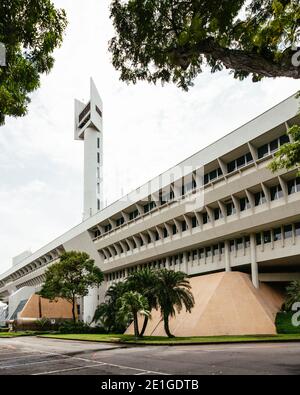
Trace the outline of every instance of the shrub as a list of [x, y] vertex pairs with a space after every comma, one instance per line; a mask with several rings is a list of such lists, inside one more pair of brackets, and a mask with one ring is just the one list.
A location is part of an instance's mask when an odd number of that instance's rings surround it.
[[98, 334], [103, 334], [107, 333], [104, 328], [103, 328], [99, 326], [95, 327], [91, 327], [91, 326], [81, 321], [79, 321], [75, 323], [72, 321], [64, 321], [59, 327], [59, 332], [65, 334]]
[[276, 325], [278, 334], [300, 334], [300, 327], [296, 327], [292, 325], [292, 318], [295, 313], [293, 312], [281, 312], [277, 314], [276, 321]]

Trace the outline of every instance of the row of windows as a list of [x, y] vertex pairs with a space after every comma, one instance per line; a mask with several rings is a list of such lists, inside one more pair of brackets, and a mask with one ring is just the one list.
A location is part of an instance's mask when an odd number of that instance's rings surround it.
[[294, 223], [296, 224], [288, 225], [284, 225], [286, 226], [276, 228], [271, 230], [256, 234], [256, 244], [259, 245], [266, 244], [277, 241], [289, 239], [291, 238], [300, 236], [300, 223]]
[[257, 151], [258, 155], [258, 159], [261, 159], [274, 153], [275, 152], [283, 145], [290, 142], [289, 138], [287, 134], [285, 134], [279, 138], [272, 141], [272, 142], [262, 145], [264, 146], [259, 147]]
[[[259, 245], [271, 243], [273, 241], [288, 239], [292, 238], [294, 236], [300, 236], [300, 223], [296, 223], [292, 225], [288, 225], [268, 231], [266, 231], [256, 234], [256, 244]], [[195, 261], [199, 259], [202, 260], [208, 258], [216, 257], [224, 255], [225, 251], [225, 242], [221, 242], [213, 245], [192, 250], [187, 252], [187, 258], [188, 262]], [[250, 236], [246, 236], [234, 239], [229, 241], [229, 249], [231, 253], [236, 252], [250, 248]], [[147, 268], [158, 269], [165, 268], [167, 264], [167, 258], [165, 258], [154, 262], [150, 262], [139, 266], [135, 266], [128, 269], [128, 273], [130, 274], [142, 268]], [[109, 281], [124, 278], [126, 275], [125, 269], [108, 275]], [[183, 263], [184, 254], [182, 253], [168, 258], [171, 265]]]
[[253, 158], [251, 153], [250, 152], [246, 154], [231, 162], [227, 164], [227, 169], [228, 173], [231, 173], [242, 168], [251, 163], [253, 163]]
[[[233, 201], [226, 202], [225, 206], [226, 210], [226, 214], [228, 217], [236, 214], [238, 209], [242, 212], [246, 211], [252, 207], [248, 197], [243, 197], [237, 200], [238, 204], [238, 208]], [[277, 200], [284, 196], [281, 185], [279, 184], [269, 188], [271, 202]], [[289, 195], [300, 192], [300, 176], [295, 179], [291, 180], [287, 183]], [[267, 201], [265, 194], [262, 190], [254, 194], [254, 201], [255, 207], [265, 204]], [[217, 221], [224, 218], [223, 212], [219, 207], [212, 210], [213, 220]], [[211, 222], [211, 217], [206, 210], [200, 214], [202, 218], [203, 226]], [[192, 228], [199, 227], [199, 222], [195, 216], [190, 217]], [[182, 232], [188, 230], [188, 224], [184, 221], [179, 221]], [[139, 216], [138, 210], [136, 210], [129, 215], [131, 221]], [[178, 233], [178, 229], [175, 223], [172, 227], [172, 234], [174, 235]], [[111, 224], [107, 224], [104, 229], [105, 233], [106, 233], [112, 230]], [[169, 237], [169, 233], [165, 227], [163, 230], [164, 239], [165, 238]], [[155, 229], [154, 233], [157, 241], [160, 239], [159, 233]], [[121, 226], [121, 222], [125, 223], [123, 218], [122, 222], [120, 218], [120, 222], [117, 221], [117, 226]], [[97, 232], [97, 236], [95, 232], [95, 237], [98, 237], [98, 230]], [[143, 240], [142, 243], [143, 246]]]
[[[260, 159], [273, 153], [281, 146], [289, 142], [289, 138], [286, 134], [258, 148], [258, 158]], [[244, 155], [234, 160], [227, 164], [227, 170], [229, 174], [253, 162], [253, 155], [249, 152]], [[204, 186], [224, 175], [220, 167], [204, 175]], [[167, 192], [160, 192], [159, 200], [161, 205], [163, 205], [175, 199], [175, 193], [171, 190]], [[270, 188], [271, 201], [279, 199], [283, 197], [283, 192], [281, 186], [279, 185]], [[197, 184], [194, 179], [187, 184], [183, 184], [181, 193], [183, 195], [197, 188]], [[289, 181], [288, 186], [289, 194], [300, 191], [300, 187], [299, 178], [295, 181]], [[256, 206], [266, 203], [266, 198], [263, 192], [258, 192], [255, 196], [255, 206]], [[244, 211], [251, 207], [250, 203], [247, 197], [240, 199], [240, 211]], [[147, 213], [156, 208], [156, 202], [151, 202], [144, 206], [144, 213]], [[233, 203], [229, 203], [227, 207], [227, 215], [231, 215], [237, 213]], [[215, 220], [223, 218], [222, 210], [216, 209], [215, 214]], [[129, 216], [130, 220], [136, 219], [139, 215], [138, 210], [134, 210]], [[211, 222], [207, 214], [204, 214], [204, 223]], [[100, 157], [98, 152], [98, 163], [100, 163]], [[98, 141], [98, 147], [99, 149], [100, 140]]]

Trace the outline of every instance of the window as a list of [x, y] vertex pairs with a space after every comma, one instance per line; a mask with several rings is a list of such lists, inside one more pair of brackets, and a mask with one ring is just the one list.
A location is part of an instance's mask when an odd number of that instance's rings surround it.
[[240, 210], [241, 212], [246, 210], [250, 208], [251, 208], [251, 206], [248, 198], [246, 196], [245, 198], [241, 198], [240, 201]]
[[292, 225], [286, 225], [288, 226], [284, 226], [284, 238], [287, 239], [292, 238], [293, 236], [293, 229]]
[[297, 177], [297, 178], [288, 182], [288, 193], [289, 195], [293, 194], [297, 192], [300, 192], [300, 177]]
[[100, 229], [99, 231], [98, 229], [94, 231], [94, 238], [96, 238], [100, 236], [101, 236], [101, 234]]
[[243, 238], [240, 238], [236, 240], [237, 251], [238, 250], [240, 250], [244, 248], [244, 245]]
[[97, 138], [97, 148], [100, 149], [100, 138]]
[[101, 184], [97, 183], [97, 193], [100, 194], [100, 185]]
[[264, 145], [259, 148], [258, 149], [258, 159], [261, 159], [269, 155], [269, 146], [270, 145], [266, 144]]
[[163, 237], [166, 238], [169, 236], [168, 233], [167, 229], [165, 227], [163, 230]]
[[184, 195], [189, 192], [197, 188], [197, 184], [196, 184], [195, 180], [193, 180], [191, 181], [186, 184], [182, 186], [182, 195]]
[[97, 156], [97, 163], [100, 164], [100, 154], [98, 151]]
[[248, 236], [247, 235], [244, 239], [245, 244], [245, 248], [250, 248], [250, 237]]
[[156, 206], [155, 202], [151, 201], [153, 202], [150, 202], [144, 206], [144, 213], [147, 213], [153, 210]]
[[198, 254], [197, 256], [198, 252], [197, 250], [193, 250], [192, 252], [193, 260], [196, 260], [198, 258]]
[[160, 195], [160, 201], [161, 205], [163, 205], [170, 201], [174, 199], [175, 196], [173, 191], [170, 190], [169, 192], [164, 192], [164, 194], [161, 190]]
[[192, 217], [192, 228], [194, 228], [198, 227], [198, 221], [196, 217]]
[[101, 207], [100, 201], [101, 200], [97, 199], [97, 210], [100, 211]]
[[296, 223], [295, 226], [295, 234], [296, 236], [300, 236], [300, 223]]
[[117, 219], [116, 222], [116, 226], [119, 227], [123, 225], [125, 221], [123, 217], [121, 217]]
[[223, 216], [222, 212], [220, 208], [216, 208], [214, 211], [214, 216], [215, 220], [218, 220], [223, 218]]
[[111, 224], [107, 224], [104, 228], [105, 233], [106, 233], [112, 230], [112, 225]]
[[225, 253], [225, 243], [223, 242], [221, 243], [220, 244], [220, 253], [223, 254]]
[[258, 246], [262, 244], [262, 240], [261, 233], [257, 233], [259, 234], [256, 234], [256, 245]]
[[272, 243], [271, 242], [271, 231], [267, 231], [263, 233], [264, 240], [264, 244]]
[[217, 168], [219, 169], [214, 170], [209, 173], [205, 174], [204, 179], [204, 185], [205, 185], [217, 179], [223, 175], [222, 169], [221, 168]]
[[101, 168], [97, 167], [97, 178], [100, 179], [100, 169]]
[[264, 146], [259, 147], [257, 151], [258, 153], [258, 159], [261, 159], [272, 154], [278, 150], [280, 146], [290, 142], [289, 138], [287, 134], [285, 134], [279, 138], [274, 140], [267, 144], [262, 145]]
[[227, 167], [228, 173], [234, 172], [234, 171], [246, 166], [246, 165], [251, 163], [253, 162], [253, 158], [251, 153], [250, 152], [248, 153], [229, 163], [228, 163]]
[[133, 220], [139, 216], [139, 211], [137, 210], [135, 210], [129, 214], [130, 221], [131, 220]]
[[259, 192], [254, 195], [255, 202], [255, 205], [256, 207], [265, 203], [266, 203], [266, 197], [263, 191]]
[[282, 136], [281, 136], [279, 140], [280, 140], [280, 146], [284, 145], [291, 142], [290, 141], [290, 140], [288, 135], [286, 134]]
[[176, 235], [178, 231], [177, 232], [177, 228], [175, 224], [172, 226], [172, 229], [173, 235]]
[[273, 153], [277, 151], [279, 147], [279, 143], [278, 139], [275, 140], [270, 143], [270, 152]]
[[230, 242], [230, 251], [233, 252], [235, 251], [235, 242], [236, 241], [232, 240]]
[[227, 216], [230, 216], [236, 214], [236, 210], [235, 206], [233, 202], [229, 203], [226, 206]]
[[278, 185], [270, 188], [271, 201], [274, 201], [279, 199], [283, 197], [283, 192], [281, 186], [282, 185]]
[[219, 254], [219, 245], [214, 245], [213, 248], [213, 256], [218, 256]]
[[282, 235], [281, 228], [278, 228], [273, 230], [274, 241], [278, 241], [282, 240]]
[[185, 221], [183, 221], [182, 224], [182, 230], [184, 233], [187, 229], [187, 225]]
[[205, 257], [205, 250], [206, 249], [203, 248], [199, 249], [199, 255], [200, 259], [204, 259]]
[[212, 256], [212, 251], [211, 247], [208, 247], [205, 249], [205, 253], [207, 258]]
[[210, 218], [207, 212], [204, 212], [202, 215], [203, 220], [203, 224], [211, 223], [210, 222]]

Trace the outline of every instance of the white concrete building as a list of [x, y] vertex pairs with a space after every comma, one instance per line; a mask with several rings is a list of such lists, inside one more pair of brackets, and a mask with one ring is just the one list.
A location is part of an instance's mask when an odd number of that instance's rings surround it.
[[[101, 207], [102, 129], [102, 103], [92, 82], [90, 105], [76, 103], [75, 138], [85, 140], [85, 178], [84, 221], [80, 224], [8, 270], [0, 276], [0, 297], [15, 306], [14, 296], [18, 290], [37, 288], [43, 283], [45, 269], [57, 260], [62, 251], [75, 250], [86, 251], [103, 271], [105, 275], [105, 282], [100, 289], [94, 289], [84, 300], [82, 313], [85, 320], [90, 321], [98, 304], [103, 301], [105, 291], [113, 282], [122, 280], [131, 272], [145, 266], [156, 268], [163, 267], [183, 271], [192, 276], [225, 271], [238, 271], [251, 274], [254, 287], [260, 287], [260, 282], [283, 283], [300, 278], [300, 179], [297, 175], [297, 169], [274, 174], [267, 168], [279, 146], [289, 141], [287, 130], [292, 124], [300, 124], [299, 99], [293, 96], [174, 167], [113, 204], [99, 211]], [[100, 163], [96, 156], [100, 153]]]

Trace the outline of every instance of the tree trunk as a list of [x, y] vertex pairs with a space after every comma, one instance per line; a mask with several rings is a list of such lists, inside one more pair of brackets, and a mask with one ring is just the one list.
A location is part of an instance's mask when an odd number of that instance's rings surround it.
[[166, 333], [169, 338], [174, 338], [175, 336], [171, 334], [169, 327], [169, 314], [165, 313], [164, 313], [164, 328]]
[[137, 313], [134, 313], [134, 329], [135, 337], [138, 338], [139, 336], [138, 320], [138, 318]]
[[142, 329], [140, 335], [140, 337], [143, 337], [147, 327], [149, 319], [146, 315], [144, 318], [144, 321]]
[[188, 68], [190, 64], [190, 60], [192, 56], [203, 55], [210, 57], [217, 61], [221, 61], [224, 66], [228, 69], [256, 74], [263, 77], [275, 78], [278, 77], [285, 77], [297, 79], [300, 79], [300, 67], [293, 66], [292, 57], [297, 53], [291, 49], [286, 50], [283, 57], [280, 62], [264, 57], [263, 55], [256, 52], [249, 52], [240, 49], [224, 48], [212, 38], [208, 38], [198, 43], [194, 46], [184, 46], [173, 50], [173, 54], [175, 55], [176, 63], [184, 69]]

